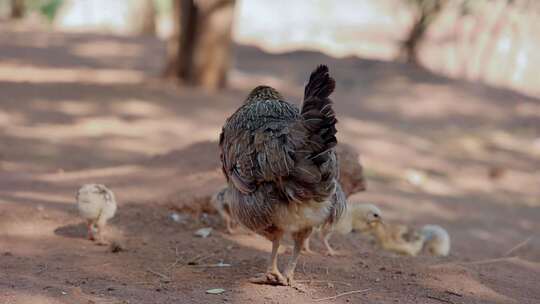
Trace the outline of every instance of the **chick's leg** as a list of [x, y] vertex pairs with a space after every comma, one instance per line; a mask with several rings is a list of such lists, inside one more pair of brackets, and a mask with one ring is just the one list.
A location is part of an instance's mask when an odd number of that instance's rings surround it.
[[87, 223], [87, 237], [88, 239], [93, 241], [95, 240], [93, 228], [94, 228], [94, 224], [92, 220], [88, 220]]
[[97, 231], [97, 235], [96, 242], [97, 240], [97, 245], [106, 245], [108, 244], [104, 238], [103, 234], [103, 230], [105, 225], [105, 222], [98, 220], [97, 224], [96, 222]]
[[233, 233], [234, 235], [236, 231], [235, 230], [236, 227], [233, 226], [235, 226], [232, 219], [227, 215], [226, 215], [223, 217], [226, 224], [226, 228], [228, 233], [232, 235]]
[[330, 246], [329, 241], [330, 237], [332, 233], [328, 231], [324, 230], [322, 230], [321, 233], [321, 237], [323, 240], [324, 246], [325, 246], [327, 251], [327, 255], [332, 256], [334, 256], [338, 255], [338, 252], [337, 252]]
[[312, 231], [312, 227], [304, 230], [297, 232], [293, 234], [294, 243], [294, 247], [293, 254], [284, 272], [288, 285], [294, 285], [294, 273], [298, 259], [304, 245], [305, 240], [309, 237]]
[[310, 245], [310, 237], [308, 237], [304, 240], [303, 245], [303, 251], [307, 254], [315, 254], [315, 252], [311, 250]]
[[267, 272], [261, 277], [256, 277], [250, 280], [253, 283], [259, 284], [282, 285], [286, 285], [286, 281], [285, 279], [279, 270], [278, 265], [278, 252], [280, 245], [281, 236], [272, 241], [272, 252], [269, 266]]

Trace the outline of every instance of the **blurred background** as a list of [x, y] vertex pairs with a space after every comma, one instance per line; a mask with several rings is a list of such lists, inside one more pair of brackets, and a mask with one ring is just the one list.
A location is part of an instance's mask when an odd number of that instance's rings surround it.
[[[199, 291], [219, 285], [231, 291], [223, 297], [236, 303], [274, 303], [260, 294], [282, 302], [310, 303], [314, 295], [325, 296], [368, 284], [372, 291], [349, 299], [386, 303], [440, 303], [440, 297], [450, 303], [538, 303], [540, 274], [540, 129], [540, 2], [535, 0], [176, 0], [0, 0], [0, 250], [6, 271], [0, 274], [0, 295], [13, 303], [126, 303], [180, 300], [203, 304], [214, 298]], [[353, 235], [336, 239], [337, 247], [352, 252], [350, 260], [306, 256], [300, 278], [347, 280], [349, 285], [310, 286], [309, 293], [243, 285], [244, 269], [258, 268], [260, 251], [268, 251], [268, 244], [246, 236], [216, 236], [209, 239], [192, 239], [192, 228], [220, 225], [207, 200], [223, 183], [216, 141], [225, 119], [242, 103], [249, 90], [260, 83], [273, 86], [298, 105], [308, 73], [321, 62], [329, 66], [338, 84], [333, 98], [339, 122], [337, 139], [357, 149], [368, 179], [368, 191], [354, 195], [354, 200], [379, 204], [389, 220], [414, 225], [435, 223], [447, 228], [452, 238], [452, 256], [442, 262], [426, 257], [397, 259], [382, 255]], [[73, 205], [75, 191], [82, 183], [102, 182], [114, 190], [120, 203], [119, 215], [112, 221], [113, 236], [126, 242], [128, 251], [114, 256], [84, 242]], [[162, 263], [209, 255], [209, 262], [227, 261], [245, 268], [205, 271], [189, 268], [172, 268]], [[170, 214], [193, 214], [197, 221], [171, 221]], [[174, 280], [164, 283], [164, 278], [144, 272], [148, 266]]]
[[[540, 5], [532, 0], [421, 0], [344, 1], [338, 5], [324, 0], [287, 2], [283, 1], [200, 1], [190, 7], [182, 7], [183, 3], [173, 4], [173, 0], [122, 0], [111, 3], [106, 1], [34, 0], [3, 0], [0, 6], [0, 14], [7, 20], [28, 20], [45, 28], [64, 31], [112, 33], [123, 35], [145, 35], [159, 37], [162, 41], [181, 36], [192, 37], [189, 44], [195, 44], [196, 36], [203, 36], [201, 44], [210, 43], [214, 53], [199, 56], [215, 57], [218, 52], [228, 59], [228, 51], [216, 49], [230, 47], [230, 38], [236, 44], [255, 45], [271, 52], [283, 52], [303, 49], [316, 50], [335, 57], [355, 56], [386, 61], [400, 61], [418, 64], [441, 75], [470, 80], [513, 89], [532, 95], [539, 95], [540, 80], [533, 74], [540, 64], [540, 56], [533, 51], [539, 43], [535, 35], [540, 26], [539, 16]], [[198, 21], [181, 29], [181, 14]], [[225, 64], [214, 58], [214, 69]], [[193, 45], [193, 49], [209, 47]]]

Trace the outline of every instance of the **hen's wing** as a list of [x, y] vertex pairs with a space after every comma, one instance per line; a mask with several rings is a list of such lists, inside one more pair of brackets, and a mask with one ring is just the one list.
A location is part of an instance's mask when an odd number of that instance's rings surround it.
[[243, 106], [227, 120], [220, 137], [220, 143], [223, 173], [236, 189], [245, 194], [254, 192], [259, 184], [266, 182], [275, 182], [279, 183], [282, 178], [289, 176], [294, 168], [294, 153], [301, 145], [303, 134], [302, 130], [297, 130], [300, 117], [299, 111], [295, 106], [279, 100], [264, 100], [248, 103]]
[[[275, 204], [295, 202], [300, 203], [311, 200], [319, 201], [326, 200], [334, 193], [337, 173], [337, 161], [333, 148], [336, 143], [335, 116], [328, 98], [334, 87], [334, 80], [328, 76], [328, 70], [324, 65], [313, 72], [306, 87], [304, 103], [301, 111], [295, 106], [284, 101], [276, 99], [257, 99], [246, 103], [227, 120], [220, 136], [222, 169], [231, 187], [233, 204], [238, 204], [241, 208], [234, 208], [238, 218], [247, 226], [253, 229], [271, 224], [271, 218]], [[264, 96], [260, 94], [250, 94], [250, 96]]]

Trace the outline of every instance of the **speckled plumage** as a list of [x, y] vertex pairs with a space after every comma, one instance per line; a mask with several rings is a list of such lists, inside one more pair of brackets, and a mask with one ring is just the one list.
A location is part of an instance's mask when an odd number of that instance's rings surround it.
[[304, 93], [304, 101], [301, 109], [285, 101], [277, 91], [267, 86], [259, 86], [251, 92], [245, 102], [226, 122], [220, 136], [221, 159], [223, 171], [227, 179], [231, 193], [232, 211], [234, 217], [246, 227], [272, 240], [280, 240], [282, 233], [291, 232], [303, 239], [310, 234], [312, 228], [334, 218], [338, 209], [331, 200], [336, 188], [338, 172], [338, 165], [334, 148], [337, 142], [335, 125], [337, 121], [329, 97], [334, 89], [335, 82], [329, 75], [327, 66], [319, 66], [311, 75]]
[[[240, 222], [257, 233], [272, 228], [275, 223], [274, 216], [279, 208], [312, 203], [323, 205], [334, 194], [338, 169], [334, 148], [335, 142], [335, 118], [328, 97], [306, 96], [302, 112], [294, 105], [280, 99], [281, 95], [271, 87], [259, 86], [250, 93], [245, 103], [226, 121], [220, 140], [223, 168], [230, 185], [234, 213]], [[326, 206], [321, 212], [330, 215], [330, 206]]]

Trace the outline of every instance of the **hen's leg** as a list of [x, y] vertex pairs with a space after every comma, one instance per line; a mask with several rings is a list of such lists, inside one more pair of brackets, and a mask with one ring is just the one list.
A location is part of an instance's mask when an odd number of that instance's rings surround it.
[[287, 281], [287, 285], [293, 285], [294, 273], [298, 259], [304, 245], [305, 240], [309, 237], [312, 231], [312, 227], [304, 230], [297, 232], [293, 234], [294, 244], [294, 248], [292, 257], [288, 264], [284, 273]]
[[233, 219], [230, 216], [226, 215], [225, 214], [224, 218], [226, 225], [227, 232], [232, 235], [236, 233], [236, 230], [237, 226]]
[[231, 226], [231, 222], [230, 218], [226, 215], [222, 215], [223, 219], [224, 220], [226, 225], [226, 229], [229, 234], [233, 234], [233, 230]]
[[280, 245], [280, 241], [281, 237], [272, 240], [272, 251], [270, 263], [269, 267], [266, 273], [262, 277], [258, 277], [251, 279], [252, 283], [262, 284], [281, 285], [286, 285], [286, 281], [281, 273], [278, 268], [278, 250]]
[[286, 281], [285, 279], [279, 270], [278, 265], [278, 251], [280, 245], [281, 235], [273, 240], [272, 241], [272, 251], [270, 263], [269, 267], [266, 273], [261, 277], [257, 277], [250, 280], [252, 283], [261, 284], [282, 285], [286, 285]]

